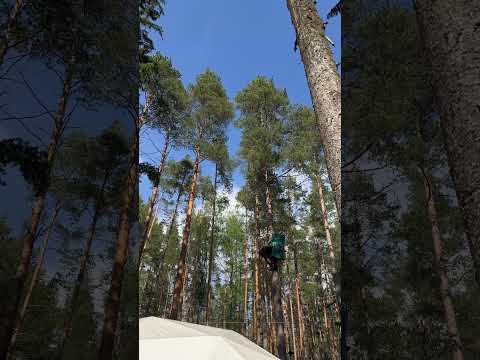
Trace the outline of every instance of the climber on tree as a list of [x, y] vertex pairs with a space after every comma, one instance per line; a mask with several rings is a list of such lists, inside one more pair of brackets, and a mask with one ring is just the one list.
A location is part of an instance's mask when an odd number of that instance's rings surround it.
[[285, 259], [285, 235], [276, 233], [273, 233], [272, 238], [271, 245], [267, 245], [261, 248], [259, 252], [259, 255], [264, 258], [267, 263], [270, 270], [275, 270], [277, 267], [277, 263]]

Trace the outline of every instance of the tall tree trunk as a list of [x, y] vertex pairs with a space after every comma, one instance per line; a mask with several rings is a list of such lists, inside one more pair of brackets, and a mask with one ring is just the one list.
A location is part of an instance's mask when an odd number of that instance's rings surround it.
[[234, 282], [234, 265], [233, 261], [231, 261], [229, 279], [228, 290], [229, 288], [229, 294], [228, 299], [229, 297], [228, 306], [229, 311], [228, 314], [228, 318], [230, 322], [231, 320], [235, 318], [233, 317], [234, 311], [234, 300], [235, 302], [234, 294], [234, 290], [233, 286]]
[[[292, 337], [293, 347], [294, 359], [296, 360], [299, 356], [301, 359], [301, 355], [297, 352], [296, 334], [295, 323], [292, 300], [292, 288], [290, 278], [290, 273], [288, 260], [286, 264], [287, 268], [287, 274], [289, 279], [288, 282], [288, 299], [291, 321], [291, 325]], [[298, 322], [302, 321], [301, 317]], [[297, 305], [298, 307], [298, 302]]]
[[448, 1], [416, 0], [416, 9], [423, 37], [426, 56], [431, 64], [434, 92], [444, 134], [450, 170], [463, 216], [466, 233], [475, 268], [477, 285], [480, 286], [480, 228], [477, 223], [480, 216], [480, 161], [478, 155], [480, 151], [480, 100], [480, 67], [476, 66], [480, 60], [478, 49], [480, 34], [478, 20], [480, 16], [480, 8], [477, 1]]
[[289, 318], [287, 306], [288, 301], [283, 303], [283, 309], [282, 307], [283, 315], [285, 320], [284, 329], [285, 327], [286, 341], [286, 349], [288, 355], [291, 352], [296, 353], [291, 350], [291, 348], [292, 346], [290, 342], [290, 331]]
[[225, 287], [224, 290], [224, 294], [223, 311], [222, 320], [223, 326], [221, 326], [225, 329], [227, 328], [226, 325], [226, 316], [227, 298], [227, 291]]
[[255, 207], [254, 211], [255, 225], [255, 234], [253, 240], [254, 264], [255, 277], [254, 278], [255, 284], [254, 305], [254, 327], [256, 343], [260, 346], [262, 343], [262, 333], [261, 328], [264, 322], [262, 314], [261, 288], [260, 275], [260, 260], [258, 251], [259, 247], [260, 233], [260, 225], [259, 202], [259, 198], [258, 193], [255, 193]]
[[445, 263], [442, 257], [443, 247], [443, 240], [440, 232], [436, 206], [432, 187], [431, 176], [426, 173], [424, 169], [420, 169], [422, 173], [428, 214], [429, 219], [431, 226], [432, 237], [435, 267], [436, 272], [440, 282], [440, 295], [443, 306], [445, 319], [447, 324], [448, 333], [453, 344], [452, 355], [453, 360], [463, 360], [463, 346], [460, 337], [456, 319], [455, 310], [452, 299], [450, 295], [450, 289], [449, 282], [445, 267]]
[[325, 201], [322, 184], [321, 182], [320, 175], [317, 175], [316, 178], [318, 194], [319, 194], [319, 200], [321, 212], [322, 220], [322, 224], [324, 228], [325, 232], [325, 236], [327, 243], [328, 251], [331, 263], [330, 266], [332, 273], [335, 273], [336, 269], [335, 259], [335, 255], [333, 245], [328, 219], [328, 213], [325, 205]]
[[44, 261], [45, 254], [47, 249], [50, 238], [51, 233], [56, 223], [57, 218], [60, 212], [61, 204], [57, 203], [52, 219], [48, 228], [44, 236], [43, 242], [37, 263], [35, 267], [34, 272], [31, 279], [19, 314], [17, 318], [15, 328], [11, 340], [9, 348], [9, 355], [11, 358], [12, 353], [15, 348], [17, 336], [22, 327], [26, 312], [30, 302], [34, 287], [37, 283]]
[[0, 37], [0, 66], [3, 64], [7, 51], [10, 45], [10, 35], [12, 31], [16, 24], [18, 18], [26, 2], [25, 0], [16, 0], [13, 8], [8, 15], [8, 20], [2, 35]]
[[[318, 351], [321, 347], [319, 343], [317, 346], [315, 334], [313, 330], [314, 318], [311, 313], [311, 310], [308, 314], [307, 312], [308, 319], [307, 324], [309, 325], [307, 330], [309, 331], [310, 336], [306, 337], [310, 340], [309, 343], [309, 348], [308, 355], [309, 355], [308, 359], [317, 359], [316, 355]], [[307, 309], [311, 309], [311, 306], [310, 308]]]
[[298, 324], [299, 332], [299, 356], [300, 360], [304, 355], [305, 341], [305, 326], [304, 321], [303, 306], [301, 298], [301, 294], [300, 275], [298, 266], [297, 251], [296, 243], [294, 243], [293, 250], [294, 259], [295, 281], [296, 301], [298, 321], [299, 325]]
[[206, 324], [209, 324], [211, 305], [212, 287], [212, 283], [211, 285], [213, 271], [214, 261], [215, 234], [215, 223], [216, 207], [217, 185], [218, 167], [215, 163], [214, 187], [212, 216], [211, 227], [210, 239], [209, 258], [208, 272], [207, 287], [207, 296], [206, 319]]
[[271, 330], [271, 323], [272, 321], [270, 316], [271, 314], [270, 309], [269, 296], [268, 294], [270, 289], [269, 289], [267, 281], [267, 276], [263, 277], [264, 282], [262, 285], [262, 298], [264, 309], [263, 307], [264, 316], [264, 320], [262, 324], [263, 338], [263, 346], [266, 350], [269, 349], [269, 351], [273, 353], [272, 345]]
[[247, 338], [248, 334], [248, 225], [247, 210], [245, 207], [245, 232], [244, 255], [243, 274], [244, 280], [244, 305], [243, 314], [244, 330], [244, 334]]
[[186, 272], [186, 258], [189, 244], [189, 240], [193, 210], [196, 193], [197, 180], [199, 175], [200, 153], [198, 145], [195, 149], [196, 158], [195, 158], [192, 182], [190, 191], [183, 235], [181, 246], [181, 250], [177, 266], [177, 272], [173, 297], [169, 318], [175, 320], [178, 318], [178, 310], [181, 300], [184, 280]]
[[[281, 281], [281, 267], [278, 263], [272, 268], [271, 285], [271, 289], [272, 309], [275, 326], [275, 331], [278, 347], [278, 357], [282, 360], [287, 360], [286, 344], [282, 306], [281, 290], [282, 286]], [[273, 213], [270, 195], [268, 171], [266, 168], [264, 173], [266, 190], [265, 191], [265, 200], [269, 222], [268, 226], [269, 238], [271, 240], [273, 233]]]
[[159, 183], [165, 167], [165, 164], [168, 153], [170, 142], [170, 131], [167, 131], [165, 138], [165, 142], [162, 150], [160, 163], [157, 174], [158, 178], [156, 179], [157, 181], [152, 187], [151, 193], [147, 205], [147, 212], [146, 217], [143, 228], [143, 231], [139, 248], [139, 266], [140, 266], [143, 253], [148, 243], [149, 239], [149, 230], [153, 223], [154, 217], [154, 208], [157, 202]]
[[107, 300], [105, 304], [104, 314], [104, 321], [102, 333], [101, 343], [99, 351], [99, 360], [111, 360], [113, 356], [114, 341], [117, 329], [119, 315], [124, 268], [127, 258], [130, 231], [131, 213], [132, 206], [138, 206], [136, 195], [138, 197], [137, 181], [138, 183], [139, 125], [140, 120], [136, 125], [135, 132], [131, 146], [127, 177], [122, 192], [122, 198], [118, 231], [114, 252], [112, 275]]
[[341, 118], [340, 78], [333, 57], [329, 42], [325, 36], [325, 26], [318, 14], [314, 0], [287, 0], [287, 6], [290, 12], [292, 22], [296, 32], [296, 41], [299, 47], [319, 127], [319, 133], [324, 149], [327, 168], [335, 199], [337, 211], [340, 216], [341, 210]]
[[[13, 333], [28, 272], [31, 260], [34, 244], [36, 240], [38, 227], [44, 210], [46, 196], [49, 188], [42, 189], [34, 189], [35, 192], [33, 202], [30, 223], [25, 232], [22, 242], [22, 248], [19, 261], [13, 281], [14, 285], [13, 289], [13, 301], [9, 302], [8, 308], [4, 309], [5, 316], [0, 327], [3, 331], [0, 335], [0, 358], [6, 359], [9, 346]], [[66, 111], [71, 94], [71, 88], [73, 77], [73, 71], [71, 63], [66, 67], [62, 93], [54, 119], [54, 125], [52, 130], [51, 137], [47, 152], [47, 159], [45, 175], [50, 182], [51, 171], [60, 143], [61, 138], [64, 132]]]
[[186, 259], [185, 270], [185, 272], [183, 280], [182, 287], [179, 304], [178, 307], [179, 320], [182, 321], [184, 321], [183, 305], [184, 304], [185, 294], [186, 285], [188, 281], [188, 264]]
[[58, 349], [58, 359], [63, 359], [63, 352], [72, 330], [72, 323], [74, 314], [77, 307], [77, 302], [80, 294], [80, 290], [87, 270], [87, 267], [90, 256], [92, 244], [96, 234], [98, 220], [100, 216], [100, 209], [102, 206], [102, 202], [101, 198], [111, 172], [107, 171], [104, 176], [102, 184], [95, 200], [95, 208], [90, 229], [88, 238], [85, 244], [83, 256], [80, 261], [80, 265], [76, 280], [73, 288], [64, 324], [63, 332]]
[[[163, 267], [165, 258], [170, 246], [170, 239], [173, 229], [177, 215], [178, 209], [183, 192], [183, 187], [184, 187], [187, 175], [185, 174], [182, 180], [181, 185], [177, 194], [174, 210], [172, 214], [171, 219], [167, 233], [166, 244], [158, 260], [155, 279], [151, 285], [154, 289], [153, 293], [157, 295], [160, 285], [160, 278], [163, 274]], [[148, 301], [146, 308], [146, 314], [150, 313], [153, 299], [153, 296], [151, 296]], [[160, 304], [161, 302], [161, 296], [160, 298]]]

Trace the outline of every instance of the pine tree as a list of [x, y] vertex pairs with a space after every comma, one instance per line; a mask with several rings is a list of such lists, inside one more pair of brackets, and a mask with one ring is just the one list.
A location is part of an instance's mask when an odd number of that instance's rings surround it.
[[193, 177], [190, 190], [180, 256], [178, 262], [174, 294], [169, 317], [172, 319], [177, 319], [185, 277], [185, 264], [189, 243], [191, 221], [197, 188], [197, 183], [200, 173], [200, 163], [203, 159], [207, 149], [215, 139], [222, 138], [228, 121], [233, 117], [233, 111], [231, 103], [229, 102], [220, 79], [214, 72], [208, 70], [197, 77], [196, 83], [189, 88], [193, 110], [191, 117], [187, 118], [183, 125], [185, 131], [184, 138], [182, 139], [184, 146], [190, 147], [193, 151], [195, 155], [193, 170]]
[[296, 34], [296, 43], [299, 47], [306, 74], [319, 128], [319, 135], [325, 151], [325, 158], [331, 185], [335, 195], [335, 201], [338, 214], [341, 214], [341, 160], [340, 149], [341, 125], [340, 121], [341, 115], [340, 78], [333, 57], [329, 42], [325, 34], [325, 25], [318, 14], [314, 0], [286, 0]]

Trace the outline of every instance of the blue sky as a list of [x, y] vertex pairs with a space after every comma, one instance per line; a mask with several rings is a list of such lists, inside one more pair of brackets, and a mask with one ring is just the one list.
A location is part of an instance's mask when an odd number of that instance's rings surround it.
[[[215, 71], [221, 78], [231, 100], [232, 98], [259, 74], [273, 79], [277, 87], [287, 89], [291, 103], [311, 105], [311, 101], [303, 67], [298, 50], [293, 52], [295, 35], [285, 0], [210, 0], [206, 1], [194, 0], [167, 0], [165, 14], [159, 21], [164, 30], [163, 40], [156, 34], [152, 34], [156, 50], [171, 59], [173, 64], [181, 73], [185, 85], [194, 82], [197, 75], [209, 68]], [[340, 16], [329, 20], [326, 29], [327, 36], [335, 43], [333, 50], [336, 63], [340, 62], [340, 41], [341, 31]], [[148, 139], [143, 138], [141, 146], [141, 161], [159, 161], [157, 151]], [[237, 154], [241, 133], [231, 125], [228, 130], [229, 150], [232, 155]], [[318, 1], [319, 15], [324, 19], [331, 8], [336, 4], [336, 0]], [[244, 182], [239, 168], [234, 175], [234, 190], [238, 189]], [[148, 180], [140, 183], [140, 194], [143, 199], [147, 199], [149, 192]], [[214, 167], [207, 162], [203, 162], [202, 167], [202, 175], [211, 175]], [[187, 152], [182, 150], [169, 153], [172, 160], [182, 158]], [[147, 136], [160, 147], [162, 142], [161, 137], [152, 132]]]

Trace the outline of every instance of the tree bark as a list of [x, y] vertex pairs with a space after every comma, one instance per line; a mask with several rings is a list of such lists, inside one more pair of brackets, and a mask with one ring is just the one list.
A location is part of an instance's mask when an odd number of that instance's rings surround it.
[[[164, 261], [169, 249], [171, 233], [172, 233], [176, 218], [181, 198], [183, 194], [183, 187], [184, 187], [187, 175], [185, 174], [182, 180], [181, 185], [177, 194], [174, 211], [173, 211], [169, 227], [167, 232], [166, 243], [165, 247], [162, 252], [159, 258], [154, 282], [152, 285], [154, 288], [154, 293], [157, 293], [158, 289], [160, 285], [160, 278], [163, 273], [163, 269]], [[150, 297], [146, 307], [146, 312], [148, 315], [151, 311], [152, 301], [153, 297]], [[161, 298], [159, 295], [160, 299], [161, 304]]]
[[260, 235], [260, 225], [259, 202], [259, 198], [258, 193], [255, 193], [255, 207], [254, 211], [255, 225], [255, 234], [253, 240], [254, 262], [255, 280], [254, 317], [254, 327], [255, 335], [254, 337], [256, 340], [257, 345], [261, 346], [262, 342], [262, 334], [261, 327], [263, 323], [262, 308], [261, 293], [260, 270], [260, 261], [258, 252]]
[[141, 239], [139, 250], [139, 266], [140, 266], [143, 253], [148, 243], [150, 236], [149, 237], [150, 232], [149, 230], [153, 223], [154, 217], [154, 208], [156, 204], [158, 195], [159, 181], [163, 173], [170, 143], [170, 131], [167, 131], [165, 138], [165, 143], [162, 150], [161, 158], [157, 174], [158, 176], [156, 184], [153, 184], [151, 192], [147, 205], [147, 213], [143, 228], [143, 233]]
[[480, 60], [478, 45], [480, 41], [480, 32], [479, 28], [480, 8], [476, 1], [448, 1], [416, 0], [416, 9], [421, 29], [426, 57], [431, 65], [433, 85], [437, 110], [440, 116], [447, 152], [450, 171], [463, 217], [466, 234], [475, 269], [476, 282], [480, 288], [480, 228], [477, 223], [480, 216], [480, 148], [480, 82], [480, 67], [476, 66]]
[[445, 263], [442, 257], [443, 247], [443, 241], [439, 227], [437, 212], [433, 192], [431, 179], [430, 175], [427, 175], [424, 169], [420, 169], [422, 173], [426, 200], [427, 211], [431, 227], [433, 247], [434, 263], [436, 272], [440, 282], [440, 295], [444, 311], [444, 315], [447, 325], [447, 329], [453, 346], [452, 355], [452, 360], [463, 360], [463, 346], [460, 337], [456, 317], [455, 310], [451, 296], [449, 282], [445, 267]]
[[296, 302], [297, 308], [297, 312], [299, 327], [298, 325], [299, 331], [299, 356], [300, 360], [304, 355], [305, 347], [305, 327], [303, 310], [303, 306], [301, 298], [301, 292], [300, 277], [298, 265], [296, 242], [293, 247], [294, 260], [295, 280]]
[[245, 209], [245, 232], [244, 255], [244, 262], [243, 266], [244, 280], [244, 307], [243, 312], [244, 330], [244, 334], [247, 338], [248, 334], [248, 230], [247, 213], [247, 209]]
[[208, 274], [207, 285], [207, 297], [206, 320], [206, 324], [209, 325], [210, 313], [211, 303], [212, 283], [211, 285], [214, 262], [215, 232], [215, 223], [216, 207], [217, 185], [218, 167], [215, 163], [214, 188], [213, 203], [211, 227], [210, 241], [209, 258]]
[[324, 24], [318, 14], [314, 0], [287, 0], [287, 6], [290, 12], [292, 22], [296, 32], [296, 38], [301, 54], [319, 128], [319, 133], [325, 152], [325, 158], [330, 181], [334, 194], [337, 211], [340, 217], [341, 209], [341, 108], [340, 78], [333, 57], [329, 42], [325, 36]]
[[87, 270], [88, 261], [90, 257], [91, 247], [96, 234], [97, 225], [100, 214], [100, 209], [102, 205], [101, 197], [105, 189], [110, 174], [108, 170], [104, 176], [100, 191], [95, 202], [95, 208], [94, 213], [90, 227], [89, 236], [85, 245], [83, 256], [80, 261], [80, 265], [76, 280], [74, 284], [70, 301], [64, 324], [63, 333], [58, 350], [58, 359], [62, 359], [64, 349], [72, 330], [72, 322], [81, 288], [85, 274]]
[[286, 341], [286, 348], [287, 354], [289, 354], [291, 350], [292, 345], [290, 343], [290, 328], [288, 311], [287, 306], [288, 301], [286, 302], [285, 303], [284, 301], [282, 310], [283, 312], [283, 316], [285, 320], [284, 329], [285, 327]]
[[186, 259], [189, 243], [190, 230], [196, 192], [197, 180], [199, 175], [200, 151], [197, 146], [195, 150], [196, 156], [194, 164], [193, 177], [189, 197], [187, 210], [184, 229], [183, 230], [183, 235], [180, 255], [177, 266], [177, 272], [173, 297], [173, 299], [170, 311], [169, 318], [175, 320], [178, 318], [178, 310], [181, 300], [184, 280], [186, 272]]
[[57, 218], [59, 214], [61, 206], [59, 202], [56, 207], [54, 212], [53, 217], [47, 230], [45, 234], [42, 246], [37, 263], [35, 267], [34, 272], [31, 279], [19, 314], [17, 318], [15, 328], [11, 340], [9, 348], [9, 356], [11, 357], [13, 351], [15, 347], [18, 334], [21, 329], [25, 317], [26, 311], [30, 303], [30, 301], [34, 288], [37, 283], [39, 275], [43, 265], [45, 255], [48, 245], [51, 233], [56, 223]]
[[[288, 285], [288, 290], [289, 294], [288, 300], [290, 311], [291, 323], [292, 339], [293, 345], [294, 359], [297, 360], [297, 358], [302, 356], [302, 355], [298, 353], [297, 348], [296, 335], [295, 322], [293, 309], [292, 298], [292, 288], [290, 278], [290, 274], [289, 265], [287, 261], [287, 273], [289, 278]], [[299, 316], [299, 324], [302, 320]], [[297, 295], [297, 301], [298, 301], [298, 293]], [[297, 306], [298, 306], [298, 302], [297, 302]]]
[[328, 214], [326, 209], [324, 196], [322, 184], [319, 175], [317, 175], [316, 178], [317, 185], [317, 189], [319, 194], [319, 200], [321, 212], [323, 226], [325, 231], [325, 236], [327, 243], [329, 256], [331, 261], [331, 270], [334, 274], [336, 270], [335, 256], [332, 239], [329, 226], [328, 219]]
[[138, 196], [137, 181], [138, 183], [139, 123], [137, 121], [133, 139], [130, 150], [130, 156], [127, 175], [124, 187], [122, 191], [122, 204], [118, 229], [118, 233], [115, 246], [111, 282], [105, 307], [104, 314], [104, 321], [102, 333], [101, 343], [99, 351], [99, 360], [111, 360], [113, 355], [114, 342], [117, 329], [121, 297], [124, 267], [127, 260], [127, 255], [130, 231], [131, 213], [132, 206], [137, 206], [137, 200], [134, 196]]
[[26, 0], [16, 0], [14, 6], [12, 10], [8, 15], [8, 20], [2, 35], [0, 38], [0, 66], [3, 64], [7, 51], [10, 45], [10, 35], [15, 25], [19, 15], [24, 7]]
[[[0, 358], [6, 358], [9, 346], [14, 329], [27, 276], [29, 269], [34, 244], [36, 240], [38, 227], [44, 210], [46, 196], [48, 188], [43, 189], [35, 189], [30, 223], [24, 235], [22, 242], [22, 248], [19, 261], [13, 281], [14, 285], [13, 300], [4, 311], [6, 315], [0, 327], [4, 329], [0, 341]], [[72, 65], [68, 63], [65, 73], [65, 79], [63, 84], [62, 93], [54, 119], [54, 126], [51, 134], [51, 138], [47, 152], [47, 160], [45, 176], [50, 180], [53, 165], [64, 129], [66, 110], [71, 94], [71, 88], [73, 77], [73, 72]]]
[[[271, 290], [272, 308], [273, 318], [275, 323], [274, 326], [276, 338], [275, 338], [277, 346], [278, 356], [282, 360], [287, 360], [286, 343], [282, 305], [281, 290], [282, 287], [280, 271], [281, 273], [281, 265], [277, 262], [272, 270], [271, 283]], [[269, 239], [271, 240], [273, 233], [273, 213], [269, 187], [269, 182], [268, 171], [266, 168], [264, 173], [265, 177], [265, 184], [266, 188], [265, 193], [266, 199], [265, 199], [269, 221], [268, 229], [269, 235]]]

